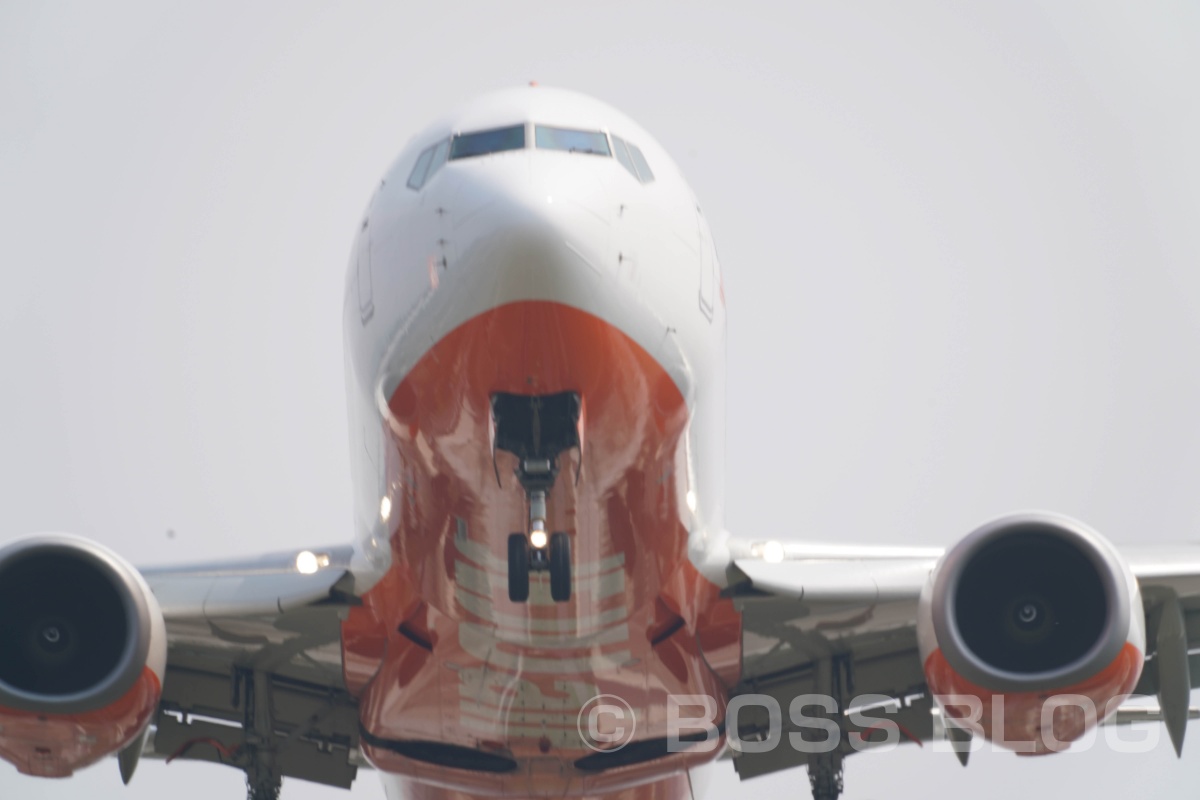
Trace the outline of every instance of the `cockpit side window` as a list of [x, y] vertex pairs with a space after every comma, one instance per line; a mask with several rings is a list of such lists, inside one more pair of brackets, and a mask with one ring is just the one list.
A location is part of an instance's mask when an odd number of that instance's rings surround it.
[[432, 157], [434, 148], [430, 147], [423, 151], [419, 156], [407, 182], [408, 189], [419, 190], [424, 184]]
[[432, 157], [426, 178], [426, 183], [436, 173], [447, 160], [450, 148], [450, 139], [445, 139], [440, 142], [434, 147]]
[[637, 179], [637, 169], [629, 155], [627, 146], [625, 141], [613, 134], [612, 138], [614, 153], [619, 163], [632, 175]]
[[525, 128], [524, 124], [507, 127], [455, 135], [451, 143], [448, 159], [453, 160], [480, 156], [505, 151], [525, 148]]
[[647, 183], [654, 181], [654, 176], [641, 150], [636, 146], [631, 143], [627, 143], [630, 155], [637, 168], [637, 172], [640, 182]]
[[425, 185], [446, 162], [450, 146], [450, 139], [444, 139], [438, 143], [423, 150], [418, 158], [406, 184], [408, 188], [418, 191]]
[[640, 149], [631, 143], [627, 142], [616, 135], [612, 135], [613, 151], [619, 163], [629, 172], [642, 183], [648, 183], [654, 180], [654, 176]]
[[611, 155], [606, 135], [599, 131], [589, 131], [539, 125], [535, 127], [535, 146], [540, 149], [559, 150], [577, 153], [605, 156]]

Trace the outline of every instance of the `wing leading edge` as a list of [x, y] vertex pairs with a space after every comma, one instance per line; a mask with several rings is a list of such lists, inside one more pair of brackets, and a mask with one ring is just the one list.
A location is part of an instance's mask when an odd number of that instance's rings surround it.
[[160, 758], [211, 761], [244, 769], [251, 785], [275, 786], [285, 776], [349, 789], [361, 764], [357, 706], [344, 687], [339, 627], [349, 608], [357, 604], [361, 573], [356, 579], [352, 548], [342, 547], [305, 551], [298, 564], [296, 552], [272, 554], [249, 560], [141, 570], [163, 609], [168, 638], [168, 656], [162, 698], [144, 751]]
[[[841, 729], [836, 749], [815, 755], [786, 745], [762, 750], [731, 747], [735, 768], [743, 779], [807, 763], [811, 781], [840, 780], [841, 760], [881, 739], [873, 720], [886, 718], [897, 724], [900, 742], [920, 743], [947, 735], [927, 686], [917, 640], [918, 604], [922, 591], [945, 552], [938, 548], [748, 542], [728, 541], [728, 593], [743, 616], [743, 671], [735, 696], [768, 695], [783, 709], [782, 735], [811, 736], [789, 720], [789, 703], [804, 695], [831, 695], [837, 708], [825, 716]], [[1158, 696], [1161, 709], [1117, 714], [1115, 721], [1162, 719], [1180, 748], [1187, 719], [1197, 716], [1188, 706], [1190, 688], [1200, 682], [1200, 546], [1133, 546], [1121, 550], [1144, 598], [1147, 649], [1145, 668], [1133, 694]], [[739, 739], [752, 744], [766, 736], [771, 724], [767, 711], [754, 701], [741, 708], [737, 725]]]

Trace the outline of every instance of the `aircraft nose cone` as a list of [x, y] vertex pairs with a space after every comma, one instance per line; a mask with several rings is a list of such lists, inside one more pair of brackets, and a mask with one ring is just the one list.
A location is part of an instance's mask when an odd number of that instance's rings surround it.
[[519, 292], [524, 298], [559, 299], [570, 303], [570, 297], [555, 297], [557, 293], [610, 276], [613, 272], [612, 233], [612, 212], [598, 172], [594, 157], [571, 154], [533, 154], [521, 159], [525, 164], [463, 165], [457, 176], [450, 216], [459, 263], [478, 277], [495, 282], [501, 290]]

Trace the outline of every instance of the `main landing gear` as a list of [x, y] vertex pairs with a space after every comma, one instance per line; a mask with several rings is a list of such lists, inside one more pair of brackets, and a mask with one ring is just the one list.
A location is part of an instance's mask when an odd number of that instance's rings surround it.
[[[494, 431], [493, 450], [509, 451], [518, 457], [518, 465], [515, 474], [526, 495], [529, 511], [529, 533], [511, 533], [508, 540], [508, 587], [510, 601], [526, 602], [529, 597], [531, 572], [549, 571], [551, 595], [555, 602], [568, 602], [572, 592], [572, 561], [570, 536], [564, 532], [546, 533], [547, 499], [559, 472], [559, 457], [562, 452], [581, 446], [580, 425], [582, 405], [579, 395], [571, 391], [551, 395], [527, 396], [498, 393], [491, 397]], [[578, 467], [574, 479], [580, 478]]]
[[808, 771], [811, 790], [814, 800], [837, 800], [843, 791], [843, 768], [841, 755], [836, 754], [819, 754], [809, 758]]

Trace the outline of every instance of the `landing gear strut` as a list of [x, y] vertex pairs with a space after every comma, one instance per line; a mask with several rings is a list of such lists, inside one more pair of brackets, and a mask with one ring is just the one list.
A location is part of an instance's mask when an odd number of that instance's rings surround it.
[[[828, 752], [810, 754], [807, 760], [807, 769], [813, 800], [838, 800], [843, 790], [843, 754], [835, 750]], [[845, 688], [850, 681], [848, 661], [844, 656], [833, 655], [815, 662], [814, 689], [835, 700], [835, 708], [845, 707]], [[819, 712], [824, 719], [835, 721], [831, 710], [826, 709]]]
[[270, 679], [265, 672], [255, 671], [240, 674], [235, 681], [235, 692], [242, 689], [243, 720], [246, 742], [243, 747], [248, 757], [244, 767], [246, 774], [247, 800], [278, 800], [281, 788], [282, 776], [276, 758], [276, 744], [272, 721], [273, 704]]
[[[550, 572], [551, 597], [557, 602], [569, 601], [572, 591], [572, 562], [570, 536], [564, 532], [547, 533], [547, 495], [552, 490], [559, 472], [559, 455], [569, 449], [581, 447], [580, 425], [582, 405], [581, 397], [572, 391], [550, 395], [530, 396], [496, 393], [491, 399], [494, 428], [493, 449], [511, 452], [518, 457], [516, 476], [527, 497], [529, 512], [528, 534], [512, 533], [508, 540], [508, 579], [509, 599], [514, 602], [526, 602], [529, 596], [529, 575], [532, 570]], [[582, 463], [582, 452], [574, 479], [578, 482]], [[495, 474], [500, 482], [498, 467]]]

